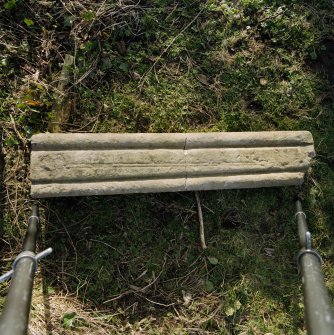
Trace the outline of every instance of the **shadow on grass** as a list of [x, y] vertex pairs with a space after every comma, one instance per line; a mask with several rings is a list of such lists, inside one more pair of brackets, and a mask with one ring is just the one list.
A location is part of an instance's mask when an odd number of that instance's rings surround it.
[[[158, 319], [185, 308], [187, 296], [191, 297], [192, 308], [185, 313], [198, 313], [203, 307], [196, 305], [196, 301], [207, 302], [209, 313], [217, 311], [210, 324], [205, 321], [201, 327], [207, 330], [218, 331], [222, 326], [232, 334], [254, 321], [263, 332], [271, 325], [284, 332], [286, 327], [297, 331], [303, 324], [302, 312], [299, 306], [301, 294], [299, 288], [300, 283], [294, 261], [298, 246], [296, 228], [293, 224], [293, 189], [260, 189], [258, 190], [209, 192], [201, 193], [208, 249], [204, 251], [199, 248], [198, 221], [194, 194], [190, 193], [74, 198], [60, 198], [47, 201], [48, 217], [46, 243], [54, 248], [52, 263], [46, 271], [46, 282], [51, 286], [67, 293], [76, 295], [82, 302], [113, 314], [121, 310], [120, 321], [134, 323], [149, 317]], [[217, 301], [210, 306], [211, 297], [216, 297]]]

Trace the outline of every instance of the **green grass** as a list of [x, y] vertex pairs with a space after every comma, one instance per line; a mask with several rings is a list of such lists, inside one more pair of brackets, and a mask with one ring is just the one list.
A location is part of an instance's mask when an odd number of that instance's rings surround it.
[[[293, 193], [288, 190], [278, 190], [275, 195], [271, 190], [248, 191], [208, 192], [203, 195], [203, 201], [208, 249], [203, 253], [198, 246], [197, 220], [194, 197], [190, 194], [139, 195], [124, 197], [85, 198], [80, 201], [56, 200], [48, 204], [58, 215], [51, 213], [47, 234], [52, 236], [50, 243], [55, 247], [55, 256], [53, 260], [55, 268], [62, 268], [63, 272], [53, 285], [57, 286], [64, 281], [69, 292], [75, 291], [84, 302], [103, 307], [102, 303], [128, 292], [115, 301], [104, 304], [110, 308], [126, 308], [139, 301], [141, 308], [133, 315], [128, 316], [133, 323], [149, 315], [162, 316], [173, 309], [147, 304], [145, 298], [166, 305], [177, 302], [182, 306], [182, 292], [190, 292], [194, 300], [188, 313], [198, 315], [203, 319], [209, 316], [201, 311], [201, 304], [208, 300], [207, 313], [217, 312], [210, 322], [204, 322], [201, 327], [216, 332], [227, 328], [234, 334], [248, 327], [256, 329], [260, 333], [271, 330], [275, 332], [284, 324], [284, 332], [296, 333], [303, 322], [300, 300], [299, 280], [293, 259], [298, 244], [293, 219], [293, 206], [289, 202]], [[209, 293], [219, 298], [210, 307]], [[150, 285], [143, 293], [138, 289]], [[281, 202], [287, 203], [286, 209], [281, 207]], [[68, 229], [59, 229], [63, 223]], [[235, 310], [235, 304], [242, 304]], [[158, 278], [154, 285], [149, 284]], [[292, 311], [294, 317], [288, 317]], [[92, 216], [92, 211], [99, 214]]]
[[[123, 333], [148, 334], [305, 334], [300, 278], [296, 270], [295, 257], [299, 249], [293, 202], [298, 191], [303, 197], [315, 245], [325, 260], [324, 273], [330, 294], [334, 296], [333, 249], [334, 186], [333, 41], [334, 10], [331, 1], [248, 1], [175, 1], [159, 0], [142, 1], [130, 10], [120, 11], [113, 1], [107, 1], [111, 6], [105, 13], [115, 12], [114, 27], [97, 2], [81, 1], [82, 7], [72, 0], [71, 14], [59, 3], [48, 6], [19, 1], [6, 1], [0, 10], [1, 47], [0, 66], [0, 127], [3, 140], [2, 152], [5, 159], [0, 225], [1, 238], [7, 242], [3, 248], [3, 271], [10, 266], [9, 258], [19, 251], [29, 207], [29, 146], [22, 143], [22, 138], [28, 142], [31, 134], [46, 131], [52, 115], [52, 105], [58, 98], [56, 81], [65, 52], [76, 55], [76, 65], [70, 88], [76, 103], [67, 122], [61, 126], [63, 131], [114, 132], [160, 132], [308, 130], [313, 134], [317, 154], [302, 189], [288, 188], [201, 192], [208, 250], [202, 251], [199, 246], [198, 223], [194, 193], [186, 193], [74, 198], [61, 198], [40, 202], [44, 221], [40, 245], [52, 246], [55, 251], [44, 263], [43, 285], [36, 285], [32, 316], [32, 330], [79, 334], [119, 334]], [[42, 291], [47, 292], [52, 306], [50, 322], [45, 327]], [[4, 298], [8, 286], [2, 283], [0, 294]]]

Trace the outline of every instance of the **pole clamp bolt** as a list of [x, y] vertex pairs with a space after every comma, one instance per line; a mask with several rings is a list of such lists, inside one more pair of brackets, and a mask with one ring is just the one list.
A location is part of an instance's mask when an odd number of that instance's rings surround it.
[[321, 266], [323, 263], [322, 257], [319, 254], [319, 253], [315, 251], [312, 247], [311, 233], [308, 230], [305, 234], [305, 236], [306, 248], [301, 249], [297, 256], [297, 264], [298, 272], [300, 272], [300, 265], [302, 256], [306, 254], [311, 254], [315, 256], [318, 260]]
[[48, 248], [43, 251], [37, 254], [33, 252], [29, 251], [24, 251], [19, 254], [15, 259], [12, 266], [12, 270], [9, 271], [1, 276], [0, 277], [0, 282], [7, 280], [13, 276], [18, 262], [22, 259], [25, 258], [29, 258], [34, 261], [34, 270], [36, 273], [38, 266], [38, 261], [39, 261], [43, 258], [51, 254], [53, 250], [52, 248]]
[[295, 217], [296, 219], [298, 215], [303, 215], [306, 221], [307, 216], [306, 215], [303, 211], [299, 211], [295, 213]]

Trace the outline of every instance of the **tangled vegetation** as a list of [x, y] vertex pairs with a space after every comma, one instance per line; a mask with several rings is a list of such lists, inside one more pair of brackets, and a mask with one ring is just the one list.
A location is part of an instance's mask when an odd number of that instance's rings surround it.
[[[195, 196], [191, 193], [161, 194], [70, 198], [60, 198], [39, 202], [43, 219], [39, 247], [52, 246], [55, 251], [44, 263], [37, 277], [31, 311], [30, 334], [305, 334], [300, 278], [296, 270], [295, 257], [298, 251], [297, 229], [294, 219], [294, 197], [297, 192], [303, 197], [315, 246], [325, 259], [324, 272], [330, 295], [334, 295], [333, 221], [334, 215], [334, 70], [334, 6], [331, 0], [136, 0], [6, 0], [0, 2], [0, 122], [1, 145], [0, 234], [2, 245], [1, 270], [6, 271], [20, 249], [32, 201], [29, 196], [29, 139], [33, 133], [49, 131], [59, 105], [67, 111], [59, 126], [62, 132], [190, 132], [288, 130], [310, 130], [314, 136], [317, 155], [301, 189], [287, 188], [201, 192], [208, 250], [200, 250]], [[66, 54], [74, 59], [65, 88], [60, 86], [60, 75]], [[8, 290], [8, 282], [0, 285], [0, 306]]]

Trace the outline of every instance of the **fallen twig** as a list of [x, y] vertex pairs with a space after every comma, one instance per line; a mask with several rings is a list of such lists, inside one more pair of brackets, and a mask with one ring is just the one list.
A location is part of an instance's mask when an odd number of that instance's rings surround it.
[[66, 86], [69, 84], [72, 71], [71, 70], [74, 63], [74, 57], [66, 53], [64, 61], [57, 88], [58, 100], [54, 105], [53, 110], [53, 116], [52, 120], [49, 124], [49, 131], [57, 133], [61, 131], [61, 125], [67, 122], [70, 116], [70, 114], [74, 107], [75, 102], [73, 98], [66, 90]]
[[198, 215], [200, 227], [200, 244], [202, 249], [206, 249], [207, 247], [205, 242], [205, 238], [204, 227], [203, 217], [200, 200], [199, 193], [198, 191], [195, 191], [195, 195], [197, 204], [198, 211]]
[[20, 133], [17, 128], [16, 125], [15, 121], [12, 115], [13, 114], [9, 114], [11, 121], [13, 129], [16, 135], [19, 139], [23, 145], [25, 151], [27, 144], [27, 143], [25, 139]]

